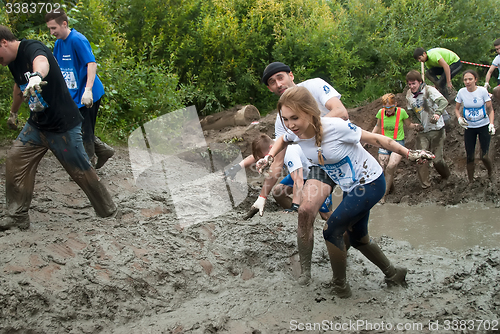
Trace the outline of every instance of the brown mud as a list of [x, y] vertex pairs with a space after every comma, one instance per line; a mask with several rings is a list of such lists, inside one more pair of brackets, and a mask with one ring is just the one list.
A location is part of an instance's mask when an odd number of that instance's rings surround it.
[[[121, 219], [103, 219], [96, 216], [85, 195], [70, 178], [50, 152], [39, 165], [30, 215], [32, 222], [29, 230], [0, 232], [0, 333], [291, 333], [303, 328], [305, 333], [491, 333], [500, 331], [500, 249], [476, 247], [461, 251], [453, 251], [443, 248], [416, 249], [409, 243], [382, 236], [376, 239], [386, 254], [394, 263], [408, 268], [408, 288], [388, 288], [383, 281], [383, 274], [354, 249], [349, 251], [347, 275], [354, 295], [341, 301], [331, 295], [329, 285], [332, 273], [322, 235], [322, 222], [319, 216], [316, 222], [311, 285], [304, 287], [296, 283], [299, 272], [296, 238], [297, 215], [282, 213], [273, 201], [269, 200], [263, 217], [256, 216], [249, 220], [242, 219], [257, 196], [262, 179], [248, 168], [249, 195], [236, 209], [209, 219], [197, 219], [195, 204], [190, 226], [177, 217], [171, 196], [166, 189], [144, 190], [135, 185], [127, 148], [117, 148], [117, 153], [98, 173], [122, 211]], [[400, 164], [395, 179], [395, 192], [387, 196], [387, 202], [423, 206], [427, 203], [451, 205], [467, 202], [481, 202], [494, 206], [499, 204], [499, 171], [495, 166], [494, 182], [487, 181], [485, 168], [477, 160], [476, 179], [471, 185], [467, 183], [462, 129], [456, 124], [452, 104], [448, 110], [453, 119], [445, 145], [445, 156], [453, 176], [444, 183], [432, 169], [432, 187], [423, 191], [418, 184], [415, 166], [405, 161]], [[275, 113], [260, 119], [259, 124], [204, 131], [208, 143], [234, 142], [245, 156], [250, 153], [248, 144], [260, 132], [273, 133]], [[371, 132], [380, 100], [349, 111], [351, 121]], [[194, 172], [199, 161], [191, 154], [186, 154], [182, 171], [187, 175]], [[9, 145], [4, 145], [0, 153], [2, 159], [0, 185], [2, 194], [5, 182], [5, 155]], [[499, 153], [498, 135], [493, 138], [490, 152], [496, 167]], [[411, 133], [406, 144], [411, 148], [415, 143]], [[400, 106], [406, 106], [401, 93], [397, 98]], [[494, 109], [500, 112], [500, 105], [495, 101]]]

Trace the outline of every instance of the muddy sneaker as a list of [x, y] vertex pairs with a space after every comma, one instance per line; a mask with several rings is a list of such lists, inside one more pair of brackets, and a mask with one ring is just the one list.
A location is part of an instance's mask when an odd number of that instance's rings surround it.
[[407, 287], [407, 283], [405, 279], [407, 273], [407, 269], [402, 267], [396, 267], [396, 273], [390, 277], [385, 276], [385, 281], [388, 286], [396, 286], [398, 285], [403, 287]]
[[308, 274], [301, 274], [297, 280], [300, 285], [305, 286], [309, 285], [311, 282], [312, 281], [310, 273]]
[[344, 282], [343, 284], [338, 284], [334, 282], [332, 282], [333, 285], [332, 292], [334, 295], [340, 298], [347, 298], [351, 297], [352, 293], [350, 286], [348, 282]]
[[95, 169], [99, 169], [100, 168], [115, 154], [115, 150], [110, 146], [103, 142], [97, 137], [95, 137], [94, 144], [95, 150], [95, 154], [97, 157], [97, 161], [95, 165]]
[[111, 215], [105, 218], [117, 219], [115, 220], [120, 220], [122, 216], [123, 215], [121, 210], [118, 207], [117, 210]]
[[13, 218], [8, 216], [0, 218], [0, 231], [3, 231], [15, 228], [17, 227], [21, 230], [25, 230], [29, 228], [30, 224], [29, 218], [21, 221], [17, 221]]

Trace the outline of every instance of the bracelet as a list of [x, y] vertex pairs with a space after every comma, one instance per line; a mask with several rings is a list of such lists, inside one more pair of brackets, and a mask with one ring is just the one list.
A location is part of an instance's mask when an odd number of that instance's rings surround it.
[[267, 154], [265, 157], [269, 156], [274, 159], [274, 156], [270, 154]]

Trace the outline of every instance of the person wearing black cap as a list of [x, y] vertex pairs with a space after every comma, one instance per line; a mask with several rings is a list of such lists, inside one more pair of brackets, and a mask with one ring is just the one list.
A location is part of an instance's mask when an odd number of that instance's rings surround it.
[[[348, 114], [346, 109], [340, 100], [341, 95], [329, 84], [321, 78], [313, 78], [297, 84], [297, 86], [302, 86], [308, 89], [316, 100], [322, 116], [335, 117], [339, 117], [348, 120]], [[273, 62], [265, 68], [262, 78], [262, 83], [266, 84], [269, 90], [280, 97], [288, 88], [296, 86], [294, 82], [294, 76], [289, 66], [281, 62]], [[284, 160], [285, 151], [281, 151], [275, 158], [270, 170], [269, 175], [265, 180], [260, 194], [258, 198], [251, 208], [246, 218], [250, 218], [258, 212], [262, 217], [267, 196], [270, 194], [273, 187], [277, 181], [280, 175]], [[238, 171], [256, 162], [253, 156], [249, 156], [226, 171], [225, 175], [230, 178], [234, 178]], [[285, 133], [287, 129], [283, 126], [278, 114], [275, 124], [275, 137], [277, 138]], [[317, 213], [311, 213], [313, 222]]]

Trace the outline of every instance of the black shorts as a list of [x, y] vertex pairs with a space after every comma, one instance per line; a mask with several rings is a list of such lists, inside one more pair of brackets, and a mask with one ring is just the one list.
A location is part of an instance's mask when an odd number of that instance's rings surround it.
[[318, 166], [311, 166], [309, 171], [308, 178], [309, 179], [314, 179], [326, 184], [330, 185], [333, 191], [336, 185], [334, 182], [328, 175], [325, 171]]

